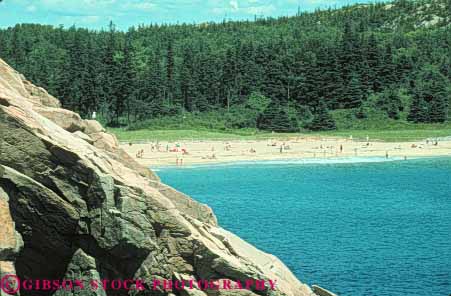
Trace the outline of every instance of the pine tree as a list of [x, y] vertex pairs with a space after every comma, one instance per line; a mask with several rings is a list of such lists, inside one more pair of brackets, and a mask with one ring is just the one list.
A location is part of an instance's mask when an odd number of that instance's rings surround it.
[[252, 76], [254, 76], [254, 81], [255, 89], [260, 92], [263, 92], [263, 83], [264, 85], [266, 66], [269, 59], [268, 56], [268, 49], [264, 46], [261, 44], [255, 48], [254, 59], [255, 63], [254, 72], [253, 74], [251, 73]]
[[239, 59], [242, 61], [242, 67], [244, 71], [242, 79], [243, 81], [243, 95], [247, 96], [256, 91], [258, 91], [261, 89], [261, 85], [263, 78], [260, 74], [258, 67], [258, 64], [256, 60], [257, 55], [256, 51], [252, 42], [241, 44], [240, 55]]
[[166, 97], [170, 103], [173, 103], [173, 97], [175, 92], [174, 77], [175, 64], [174, 59], [174, 53], [172, 40], [171, 39], [168, 43], [166, 57]]
[[371, 34], [368, 39], [367, 44], [367, 50], [366, 59], [368, 66], [368, 79], [370, 86], [373, 91], [377, 92], [381, 90], [383, 85], [383, 82], [379, 76], [380, 68], [383, 67], [381, 60], [381, 56], [377, 40], [374, 34]]
[[378, 71], [379, 80], [380, 78], [382, 81], [382, 85], [388, 86], [388, 85], [396, 83], [397, 81], [395, 66], [393, 62], [393, 57], [392, 48], [390, 44], [386, 44], [385, 51], [382, 58], [382, 63], [379, 68]]
[[25, 57], [24, 56], [24, 47], [26, 47], [22, 43], [20, 39], [20, 32], [19, 34], [20, 27], [19, 25], [15, 25], [12, 30], [12, 34], [9, 49], [9, 54], [11, 62], [11, 66], [15, 68], [20, 69], [24, 62]]
[[290, 117], [286, 109], [278, 104], [277, 100], [272, 100], [270, 104], [266, 108], [259, 116], [257, 120], [257, 128], [261, 130], [271, 131], [278, 132], [295, 132], [299, 130], [298, 123], [294, 118]]
[[186, 47], [183, 52], [183, 61], [181, 65], [180, 76], [180, 87], [183, 100], [182, 105], [185, 110], [189, 112], [194, 111], [195, 103], [194, 105], [195, 93], [195, 85], [193, 80], [194, 68], [193, 64], [192, 47]]
[[287, 106], [287, 98], [286, 91], [283, 80], [283, 72], [282, 68], [283, 66], [281, 62], [277, 58], [273, 56], [268, 63], [266, 69], [266, 74], [262, 89], [264, 95], [274, 99], [278, 99], [280, 105]]
[[83, 56], [81, 34], [74, 26], [69, 29], [69, 37], [66, 42], [67, 44], [67, 52], [66, 59], [64, 63], [62, 75], [60, 83], [58, 85], [58, 91], [61, 96], [63, 106], [77, 112], [82, 112], [83, 91], [82, 78], [82, 74], [84, 70], [83, 64], [80, 57]]
[[115, 85], [116, 76], [118, 75], [117, 71], [119, 70], [115, 61], [115, 56], [117, 43], [116, 38], [116, 32], [114, 24], [111, 21], [109, 25], [109, 30], [106, 35], [105, 43], [102, 49], [102, 62], [103, 66], [101, 70], [102, 99], [101, 108], [102, 115], [106, 118], [109, 124], [119, 124], [114, 120], [118, 121], [119, 114], [115, 114], [110, 111], [116, 109], [115, 101], [118, 100], [115, 96]]
[[278, 112], [275, 117], [272, 123], [273, 127], [272, 131], [279, 132], [295, 132], [299, 131], [298, 123], [295, 117], [290, 117], [286, 109], [287, 108], [279, 108]]
[[358, 60], [358, 56], [359, 48], [357, 36], [354, 30], [352, 21], [346, 20], [344, 27], [343, 36], [342, 35], [340, 57], [341, 71], [344, 82], [347, 83], [350, 81], [352, 75], [356, 69], [356, 63]]
[[320, 94], [321, 89], [320, 85], [321, 81], [316, 55], [314, 53], [308, 52], [304, 58], [309, 62], [303, 63], [303, 71], [302, 76], [299, 87], [298, 95], [298, 102], [303, 105], [313, 106], [317, 105]]
[[440, 73], [437, 67], [428, 65], [421, 69], [417, 76], [415, 83], [414, 96], [412, 103], [408, 120], [415, 122], [443, 122], [447, 120], [450, 95], [450, 82], [444, 75]]
[[343, 107], [346, 108], [355, 108], [359, 107], [362, 103], [363, 99], [363, 94], [362, 85], [359, 78], [358, 74], [352, 72], [351, 77], [351, 78], [347, 85], [345, 87], [343, 94]]
[[314, 116], [312, 121], [308, 126], [309, 129], [315, 131], [333, 130], [336, 129], [336, 124], [333, 118], [330, 114], [325, 103], [323, 98], [315, 109], [313, 114]]
[[231, 104], [235, 91], [235, 81], [234, 77], [236, 72], [236, 60], [234, 55], [234, 51], [230, 48], [228, 48], [225, 55], [224, 60], [223, 72], [222, 83], [224, 87], [224, 98], [223, 107], [226, 107], [229, 112]]
[[402, 103], [398, 93], [398, 90], [392, 87], [390, 88], [385, 90], [381, 95], [381, 97], [378, 103], [378, 104], [381, 109], [382, 110], [386, 112], [388, 117], [392, 119], [396, 119], [396, 120], [400, 118], [400, 112], [403, 107], [402, 108]]
[[112, 116], [112, 120], [111, 125], [116, 126], [121, 125], [119, 120], [122, 115], [124, 115], [125, 110], [127, 113], [127, 121], [130, 122], [131, 108], [131, 101], [129, 100], [133, 92], [134, 88], [133, 82], [136, 80], [134, 78], [135, 74], [132, 65], [132, 50], [130, 36], [127, 34], [120, 59], [114, 60], [115, 69], [113, 95], [109, 110]]
[[101, 92], [101, 83], [98, 71], [100, 67], [100, 57], [95, 42], [91, 36], [87, 36], [85, 54], [82, 55], [83, 61], [83, 73], [81, 77], [83, 88], [83, 95], [82, 104], [83, 114], [86, 115], [91, 116], [92, 112], [96, 111], [98, 107], [100, 102]]
[[162, 78], [163, 76], [162, 67], [160, 61], [160, 52], [156, 49], [149, 58], [148, 65], [148, 75], [147, 73], [148, 87], [149, 95], [156, 104], [160, 105], [164, 105], [163, 98], [163, 94], [162, 90], [163, 82]]
[[7, 54], [6, 42], [5, 38], [4, 34], [5, 35], [3, 31], [0, 31], [0, 55], [1, 57], [5, 57]]
[[407, 118], [410, 121], [416, 123], [421, 123], [430, 122], [429, 115], [428, 105], [425, 101], [421, 96], [420, 94], [415, 94], [412, 101], [410, 108], [410, 111]]
[[433, 97], [435, 98], [430, 102], [430, 109], [429, 118], [430, 122], [435, 123], [441, 123], [445, 122], [448, 118], [448, 111], [449, 103], [446, 96], [439, 96], [441, 95]]
[[338, 98], [342, 97], [343, 90], [342, 83], [342, 78], [339, 71], [339, 64], [337, 55], [334, 48], [326, 48], [328, 47], [320, 49], [318, 56], [318, 60], [317, 67], [310, 70], [316, 76], [316, 80], [317, 93], [317, 97], [327, 97], [330, 99], [326, 103], [329, 108], [336, 108], [338, 105]]

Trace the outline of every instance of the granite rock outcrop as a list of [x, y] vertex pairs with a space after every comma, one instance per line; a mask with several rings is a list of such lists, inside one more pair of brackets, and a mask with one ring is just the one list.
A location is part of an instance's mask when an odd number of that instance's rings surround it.
[[81, 279], [98, 281], [102, 279], [213, 280], [245, 281], [251, 279], [276, 280], [276, 288], [259, 290], [253, 285], [249, 290], [177, 289], [150, 288], [148, 282], [145, 290], [110, 289], [106, 291], [76, 290], [45, 291], [41, 289], [21, 290], [20, 295], [56, 295], [60, 296], [79, 295], [174, 295], [217, 296], [236, 295], [301, 296], [314, 295], [310, 287], [302, 283], [275, 257], [259, 250], [219, 226], [211, 209], [161, 182], [156, 174], [138, 164], [118, 146], [117, 139], [95, 121], [81, 119], [78, 114], [61, 108], [60, 103], [44, 90], [33, 85], [0, 59], [0, 220], [2, 224], [0, 231], [0, 273], [16, 275], [22, 279]]

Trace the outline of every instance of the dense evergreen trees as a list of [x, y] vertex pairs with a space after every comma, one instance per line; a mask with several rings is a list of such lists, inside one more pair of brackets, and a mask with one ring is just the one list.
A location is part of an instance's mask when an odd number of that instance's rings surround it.
[[[442, 122], [448, 119], [450, 79], [451, 75], [451, 34], [446, 22], [447, 15], [438, 3], [449, 4], [446, 0], [398, 1], [389, 9], [384, 3], [299, 14], [297, 17], [237, 22], [210, 23], [195, 25], [154, 25], [131, 28], [126, 32], [117, 31], [112, 22], [106, 31], [94, 31], [72, 27], [68, 29], [37, 25], [20, 25], [0, 31], [0, 56], [38, 85], [42, 86], [61, 99], [64, 106], [88, 117], [94, 110], [113, 126], [169, 115], [203, 112], [227, 113], [235, 119], [230, 121], [232, 127], [257, 127], [264, 130], [291, 131], [304, 127], [316, 130], [336, 128], [330, 112], [337, 109], [356, 109], [356, 117], [364, 118], [368, 98], [375, 95], [379, 98], [376, 106], [391, 119], [398, 120], [401, 112], [409, 112], [408, 120], [415, 122]], [[423, 25], [429, 14], [439, 15], [441, 21], [433, 26]], [[406, 90], [410, 100], [400, 100], [399, 89]], [[257, 97], [264, 104], [258, 108], [251, 107]]]
[[439, 71], [436, 67], [427, 64], [420, 72], [415, 82], [415, 86], [413, 92], [413, 98], [408, 119], [413, 122], [440, 123], [445, 122], [448, 117], [448, 110], [450, 99], [451, 90], [450, 89], [449, 80], [442, 74]]
[[315, 131], [326, 130], [332, 130], [336, 129], [336, 125], [334, 120], [330, 114], [327, 108], [325, 103], [321, 102], [315, 109], [314, 113], [314, 117], [312, 121], [308, 126], [308, 128]]
[[378, 102], [379, 108], [387, 113], [387, 115], [389, 118], [397, 120], [400, 119], [400, 112], [403, 111], [404, 107], [397, 89], [393, 88], [388, 88], [381, 94], [380, 99]]
[[291, 116], [286, 108], [277, 101], [272, 101], [258, 117], [257, 122], [257, 127], [262, 130], [272, 131], [277, 132], [295, 132], [299, 130], [298, 123], [295, 117]]

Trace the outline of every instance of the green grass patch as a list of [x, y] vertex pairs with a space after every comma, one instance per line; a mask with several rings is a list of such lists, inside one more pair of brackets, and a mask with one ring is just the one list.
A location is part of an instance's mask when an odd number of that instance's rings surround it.
[[[109, 131], [115, 134], [121, 142], [196, 140], [253, 140], [274, 138], [283, 140], [292, 137], [312, 136], [337, 137], [344, 137], [348, 138], [352, 135], [355, 140], [365, 140], [367, 136], [372, 140], [377, 140], [394, 142], [399, 141], [410, 141], [431, 138], [451, 136], [451, 122], [443, 124], [414, 124], [406, 121], [404, 113], [401, 120], [388, 119], [385, 112], [378, 111], [373, 108], [367, 114], [365, 119], [356, 118], [354, 109], [336, 110], [331, 113], [339, 129], [333, 131], [315, 132], [304, 130], [298, 133], [275, 133], [260, 131], [254, 128], [239, 128], [231, 127], [230, 122], [243, 121], [244, 119], [237, 120], [237, 114], [224, 112], [211, 112], [196, 114], [187, 113], [175, 116], [158, 118], [134, 124], [126, 128], [110, 128]], [[250, 116], [243, 111], [244, 118]]]
[[154, 141], [166, 141], [189, 140], [244, 140], [267, 139], [273, 138], [282, 139], [301, 135], [298, 133], [292, 133], [282, 134], [278, 133], [262, 132], [251, 129], [241, 129], [225, 131], [219, 130], [192, 130], [188, 129], [172, 130], [151, 130], [147, 129], [130, 131], [125, 129], [111, 128], [107, 130], [116, 135], [120, 141], [125, 142]]
[[365, 140], [367, 135], [372, 140], [377, 140], [393, 142], [400, 141], [410, 141], [430, 138], [451, 136], [451, 123], [441, 124], [411, 124], [404, 122], [398, 122], [397, 124], [393, 124], [365, 129], [361, 128], [343, 129], [334, 131], [320, 132], [313, 132], [303, 131], [299, 133], [289, 133], [285, 134], [256, 131], [255, 129], [215, 130], [202, 129], [198, 130], [190, 129], [164, 129], [152, 130], [148, 129], [134, 130], [129, 130], [118, 128], [108, 130], [117, 136], [120, 141], [127, 142], [152, 141], [202, 140], [261, 140], [274, 138], [277, 139], [286, 139], [291, 137], [314, 136], [341, 137], [349, 137], [351, 134], [355, 140]]
[[392, 126], [394, 127], [379, 129], [359, 129], [341, 130], [325, 132], [319, 134], [326, 136], [348, 137], [352, 135], [354, 139], [361, 140], [365, 140], [367, 136], [372, 140], [379, 140], [389, 142], [396, 142], [420, 140], [428, 138], [446, 137], [451, 136], [451, 124], [431, 124], [411, 125], [405, 124], [407, 125]]

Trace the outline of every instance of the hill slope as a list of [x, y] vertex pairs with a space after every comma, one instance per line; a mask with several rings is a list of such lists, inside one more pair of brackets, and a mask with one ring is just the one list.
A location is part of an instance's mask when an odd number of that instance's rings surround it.
[[[142, 125], [144, 121], [163, 117], [212, 112], [214, 118], [224, 114], [228, 116], [224, 128], [258, 128], [266, 130], [293, 131], [302, 128], [316, 130], [336, 128], [328, 115], [329, 110], [352, 109], [351, 118], [357, 120], [367, 117], [374, 111], [382, 118], [415, 122], [442, 122], [448, 120], [451, 53], [450, 21], [451, 5], [449, 0], [434, 0], [414, 1], [400, 0], [395, 2], [352, 6], [275, 19], [258, 19], [253, 22], [236, 22], [172, 25], [156, 25], [135, 27], [126, 32], [116, 31], [113, 24], [105, 31], [96, 32], [74, 27], [67, 29], [36, 25], [20, 25], [0, 31], [0, 55], [22, 72], [31, 80], [61, 98], [63, 106], [88, 117], [95, 111], [111, 126], [125, 125], [152, 126], [152, 122]], [[424, 77], [432, 77], [441, 83], [440, 90], [427, 98], [428, 87], [421, 84]], [[416, 109], [426, 111], [419, 115]]]

